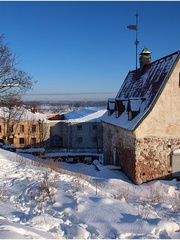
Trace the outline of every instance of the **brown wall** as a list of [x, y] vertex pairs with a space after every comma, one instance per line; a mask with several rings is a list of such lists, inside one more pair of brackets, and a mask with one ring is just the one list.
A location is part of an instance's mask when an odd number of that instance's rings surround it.
[[146, 182], [156, 179], [164, 178], [165, 179], [171, 177], [172, 170], [171, 161], [171, 155], [173, 151], [180, 148], [180, 138], [176, 138], [148, 137], [139, 139], [135, 139], [135, 135], [131, 132], [113, 125], [105, 123], [103, 123], [103, 142], [104, 164], [111, 164], [115, 165], [120, 166], [129, 179], [136, 184], [140, 184]]
[[[37, 121], [36, 120], [28, 121], [21, 121], [17, 123], [14, 123], [10, 122], [9, 125], [13, 125], [13, 132], [9, 132], [8, 134], [7, 129], [8, 125], [7, 125], [6, 121], [3, 120], [3, 118], [0, 118], [0, 138], [1, 142], [3, 139], [5, 145], [6, 144], [12, 144], [18, 148], [27, 147], [25, 146], [32, 147], [42, 147], [47, 139], [48, 137], [48, 129], [46, 129], [46, 125], [45, 123], [41, 124]], [[23, 125], [24, 127], [24, 131], [23, 133], [20, 126]], [[20, 143], [20, 139], [21, 139], [24, 138], [24, 143]], [[32, 126], [34, 125], [35, 127], [34, 131], [32, 131]], [[36, 143], [32, 140], [32, 138], [34, 139]]]
[[128, 178], [134, 182], [136, 182], [135, 175], [135, 135], [131, 132], [113, 125], [109, 124], [103, 122], [103, 144], [104, 164], [109, 164], [116, 165], [121, 167], [122, 171], [126, 174]]

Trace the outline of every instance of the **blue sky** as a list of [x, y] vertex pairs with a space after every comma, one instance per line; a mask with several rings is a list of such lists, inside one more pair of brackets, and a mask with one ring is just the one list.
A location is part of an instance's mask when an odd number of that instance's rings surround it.
[[33, 90], [26, 95], [24, 99], [43, 100], [106, 100], [111, 97], [115, 97], [129, 70], [135, 69], [135, 47], [134, 43], [136, 36], [136, 31], [130, 30], [126, 27], [131, 24], [136, 24], [135, 13], [139, 12], [138, 25], [138, 38], [139, 42], [138, 49], [138, 55], [145, 45], [152, 53], [152, 61], [176, 51], [180, 49], [180, 31], [179, 22], [180, 2], [164, 1], [157, 2], [125, 1], [115, 1], [85, 2], [67, 1], [63, 2], [59, 1], [5, 2], [0, 2], [0, 33], [5, 34], [5, 39], [12, 51], [16, 53], [21, 61], [19, 67], [33, 76], [33, 79], [38, 81], [34, 86]]

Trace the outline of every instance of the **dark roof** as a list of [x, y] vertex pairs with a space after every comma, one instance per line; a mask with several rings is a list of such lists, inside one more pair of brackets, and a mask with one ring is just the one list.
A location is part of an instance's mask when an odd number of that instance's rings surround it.
[[[115, 99], [115, 101], [119, 100], [123, 101], [124, 105], [125, 105], [126, 109], [118, 118], [113, 114], [104, 116], [103, 121], [112, 123], [121, 127], [126, 128], [132, 130], [136, 127], [143, 117], [151, 108], [158, 97], [163, 88], [167, 81], [170, 73], [179, 58], [180, 50], [174, 53], [164, 57], [144, 66], [140, 73], [140, 69], [131, 71], [129, 72], [120, 89]], [[127, 107], [129, 108], [130, 105], [135, 107], [133, 108], [139, 110], [139, 112], [133, 120], [128, 121], [128, 116]]]

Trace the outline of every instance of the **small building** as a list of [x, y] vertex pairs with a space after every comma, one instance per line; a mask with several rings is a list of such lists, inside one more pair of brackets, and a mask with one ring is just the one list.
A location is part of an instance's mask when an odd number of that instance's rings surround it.
[[175, 163], [176, 157], [172, 158], [172, 154], [175, 150], [180, 148], [180, 59], [180, 51], [175, 52], [167, 56], [165, 56], [151, 63], [151, 52], [145, 47], [140, 55], [140, 66], [139, 68], [129, 72], [115, 98], [108, 100], [107, 107], [107, 111], [102, 118], [103, 130], [103, 146], [104, 160], [105, 164], [113, 164], [121, 167], [122, 170], [134, 183], [139, 184], [156, 179], [173, 177], [175, 171], [180, 173], [180, 161]]

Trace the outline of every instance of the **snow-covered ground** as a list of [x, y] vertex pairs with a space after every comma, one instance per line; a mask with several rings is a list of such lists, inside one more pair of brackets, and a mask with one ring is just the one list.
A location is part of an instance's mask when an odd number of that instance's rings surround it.
[[180, 183], [175, 180], [169, 181], [154, 181], [141, 185], [134, 185], [120, 171], [111, 169], [107, 166], [102, 166], [101, 171], [97, 171], [94, 165], [60, 163], [51, 162], [49, 167], [45, 167], [38, 163], [35, 156], [33, 162], [31, 155], [20, 153], [12, 153], [0, 148], [0, 238], [3, 239], [70, 239], [74, 238], [83, 239], [105, 239], [109, 238], [130, 239], [134, 238], [139, 239], [164, 239], [169, 238], [180, 239], [180, 194], [178, 190], [178, 184]]

